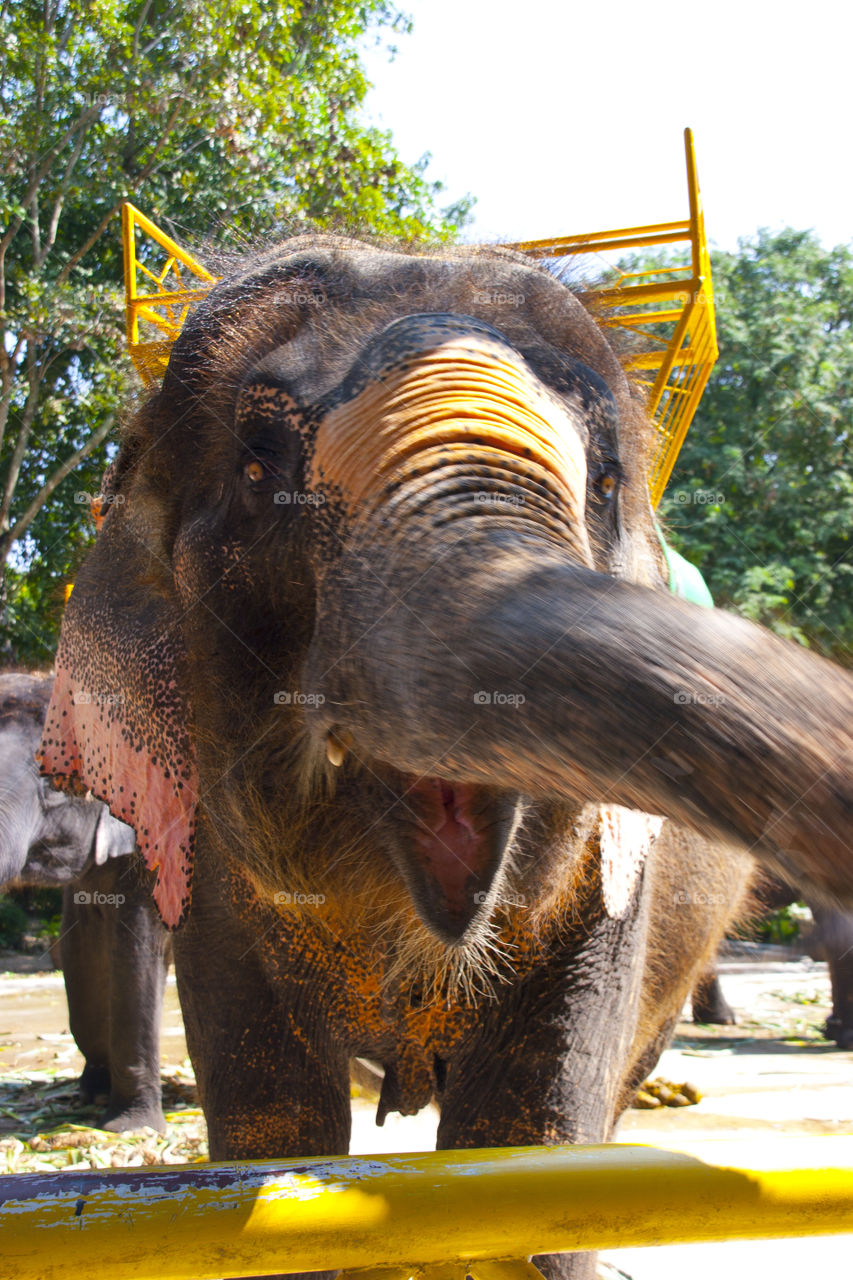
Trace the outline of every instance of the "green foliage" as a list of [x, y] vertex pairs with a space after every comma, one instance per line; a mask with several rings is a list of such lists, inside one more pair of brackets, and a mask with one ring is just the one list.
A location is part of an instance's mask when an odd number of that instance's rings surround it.
[[307, 218], [318, 224], [405, 238], [451, 238], [466, 219], [470, 201], [439, 211], [440, 185], [424, 177], [428, 157], [408, 167], [395, 156], [389, 134], [366, 126], [360, 115], [367, 89], [358, 49], [369, 32], [378, 40], [408, 30], [408, 22], [388, 0], [312, 0], [270, 4], [253, 0], [19, 0], [0, 7], [0, 294], [0, 556], [8, 565], [0, 638], [6, 662], [45, 664], [55, 645], [63, 585], [92, 536], [85, 493], [97, 493], [115, 423], [132, 385], [123, 349], [118, 208], [129, 197], [186, 243], [208, 238], [239, 247]]
[[811, 233], [788, 230], [774, 235], [763, 231], [733, 254], [712, 254], [720, 356], [680, 456], [661, 509], [674, 545], [700, 568], [718, 602], [797, 641], [848, 661], [853, 653], [853, 437], [853, 250], [843, 246], [826, 251]]
[[793, 904], [789, 906], [773, 912], [762, 918], [755, 928], [754, 933], [756, 940], [768, 943], [785, 945], [792, 942], [800, 936], [801, 922], [807, 911], [803, 904]]
[[23, 936], [29, 925], [28, 915], [12, 898], [0, 894], [0, 947], [15, 949], [19, 947]]

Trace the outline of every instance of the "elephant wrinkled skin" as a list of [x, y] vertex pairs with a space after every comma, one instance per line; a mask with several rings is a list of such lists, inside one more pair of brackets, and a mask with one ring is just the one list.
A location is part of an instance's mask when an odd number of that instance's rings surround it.
[[[116, 497], [66, 612], [54, 700], [43, 741], [43, 769], [66, 784], [88, 787], [131, 825], [158, 878], [155, 897], [173, 935], [181, 999], [214, 1159], [343, 1153], [350, 1138], [348, 1059], [361, 1054], [385, 1066], [380, 1111], [413, 1112], [437, 1094], [442, 1148], [603, 1140], [663, 1046], [693, 981], [745, 896], [753, 854], [826, 897], [853, 898], [850, 839], [853, 684], [831, 666], [739, 619], [669, 597], [645, 481], [651, 429], [606, 337], [562, 282], [507, 250], [398, 252], [325, 236], [285, 243], [237, 267], [196, 310], [174, 347], [163, 384], [130, 422], [110, 482]], [[583, 1256], [542, 1260], [551, 1275], [587, 1276], [593, 1261]]]

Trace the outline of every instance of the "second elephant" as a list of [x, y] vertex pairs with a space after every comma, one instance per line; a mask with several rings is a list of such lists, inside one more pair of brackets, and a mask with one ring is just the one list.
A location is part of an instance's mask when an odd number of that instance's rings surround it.
[[[805, 938], [803, 948], [812, 958], [826, 961], [829, 973], [832, 1002], [832, 1011], [825, 1025], [824, 1034], [845, 1050], [853, 1049], [853, 913], [815, 902], [809, 904], [814, 920], [814, 927]], [[694, 1022], [732, 1026], [736, 1021], [735, 1014], [725, 997], [716, 966], [712, 966], [701, 976], [692, 993], [692, 1013]], [[775, 882], [762, 886], [756, 895], [757, 903], [769, 910], [776, 910], [798, 900], [800, 892]]]
[[162, 999], [170, 951], [169, 937], [152, 905], [150, 877], [136, 855], [133, 830], [115, 819], [101, 802], [56, 792], [38, 773], [35, 756], [54, 680], [15, 673], [0, 674], [0, 887], [11, 881], [64, 890], [60, 950], [72, 1034], [86, 1062], [79, 1085], [84, 1101], [109, 1095], [101, 1127], [117, 1131], [149, 1126], [165, 1133], [161, 1096], [159, 1051]]

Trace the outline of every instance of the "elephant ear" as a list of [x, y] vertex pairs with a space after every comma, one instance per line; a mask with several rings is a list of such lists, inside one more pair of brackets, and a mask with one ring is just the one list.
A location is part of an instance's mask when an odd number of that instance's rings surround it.
[[624, 916], [632, 898], [646, 858], [663, 825], [664, 818], [616, 805], [603, 805], [599, 807], [598, 821], [602, 890], [605, 908], [611, 918], [618, 919]]
[[171, 928], [181, 924], [189, 907], [198, 786], [186, 688], [186, 661], [171, 568], [157, 531], [156, 505], [150, 496], [133, 492], [115, 495], [94, 548], [79, 572], [63, 620], [53, 692], [38, 755], [43, 773], [66, 790], [92, 793], [107, 804], [112, 815], [132, 828], [147, 865], [158, 873], [154, 896], [164, 923]]

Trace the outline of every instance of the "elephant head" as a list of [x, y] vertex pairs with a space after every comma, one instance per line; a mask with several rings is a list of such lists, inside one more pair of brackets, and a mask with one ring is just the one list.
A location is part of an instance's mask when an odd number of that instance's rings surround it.
[[0, 675], [0, 886], [16, 878], [40, 886], [71, 884], [88, 866], [101, 865], [111, 858], [131, 853], [135, 847], [133, 830], [112, 817], [107, 807], [92, 798], [76, 798], [55, 790], [39, 774], [35, 758], [53, 685], [52, 678], [9, 673]]
[[[42, 757], [46, 773], [91, 790], [134, 829], [158, 880], [156, 895], [166, 923], [178, 924], [188, 908], [196, 821], [230, 858], [246, 862], [264, 892], [283, 885], [346, 892], [361, 903], [388, 893], [446, 943], [465, 943], [518, 868], [516, 832], [534, 802], [537, 824], [548, 826], [551, 804], [582, 816], [592, 804], [603, 816], [599, 836], [611, 892], [630, 880], [661, 815], [750, 849], [755, 855], [824, 894], [852, 900], [853, 684], [836, 667], [736, 617], [670, 597], [645, 482], [651, 427], [604, 333], [563, 283], [515, 254], [497, 249], [397, 252], [330, 237], [294, 239], [237, 267], [196, 310], [174, 347], [165, 380], [128, 425], [112, 482], [117, 496], [68, 606]], [[546, 888], [553, 867], [523, 868]]]

